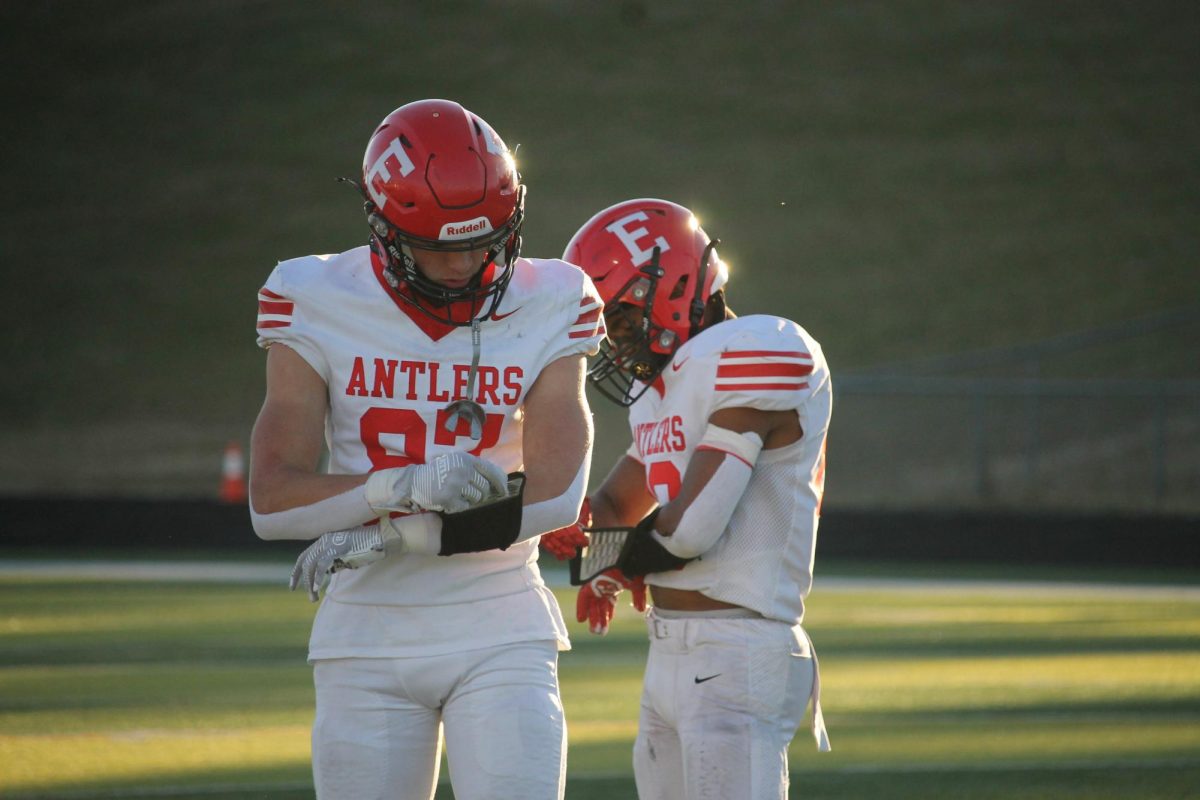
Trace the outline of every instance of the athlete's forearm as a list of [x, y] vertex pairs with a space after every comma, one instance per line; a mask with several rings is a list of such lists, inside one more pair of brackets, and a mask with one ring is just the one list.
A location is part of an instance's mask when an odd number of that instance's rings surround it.
[[265, 539], [309, 539], [326, 532], [351, 528], [395, 511], [411, 514], [423, 511], [437, 511], [451, 514], [465, 510], [487, 500], [505, 494], [507, 477], [504, 470], [491, 462], [460, 451], [437, 455], [429, 464], [415, 464], [378, 470], [340, 494], [325, 497], [323, 490], [334, 484], [305, 482], [321, 498], [314, 502], [264, 514], [252, 505], [251, 515], [257, 535]]
[[613, 496], [606, 491], [603, 486], [589, 496], [592, 515], [592, 527], [615, 527], [628, 526], [625, 517], [630, 515], [623, 515]]
[[538, 535], [561, 528], [574, 522], [577, 518], [585, 496], [590, 468], [590, 447], [577, 468], [574, 478], [564, 491], [556, 496], [524, 505], [517, 541], [524, 541]]
[[261, 514], [275, 513], [313, 504], [362, 486], [368, 478], [368, 474], [322, 474], [307, 470], [278, 466], [273, 468], [266, 467], [252, 471], [250, 483], [253, 510]]
[[618, 461], [602, 484], [590, 497], [593, 518], [592, 527], [627, 527], [635, 525], [656, 506], [655, 498], [647, 491], [645, 483], [645, 468], [641, 463], [626, 455]]
[[307, 540], [316, 538], [327, 532], [349, 529], [365, 523], [378, 516], [367, 501], [363, 480], [343, 492], [322, 497], [314, 502], [296, 505], [269, 512], [260, 511], [252, 499], [250, 510], [251, 521], [256, 534], [264, 540], [295, 539]]

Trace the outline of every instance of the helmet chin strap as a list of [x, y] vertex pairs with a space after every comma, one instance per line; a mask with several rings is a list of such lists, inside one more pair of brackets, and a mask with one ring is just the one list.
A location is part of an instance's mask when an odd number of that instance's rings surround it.
[[[402, 243], [399, 248], [402, 255], [402, 260], [405, 279], [413, 289], [426, 296], [443, 304], [453, 302], [456, 298], [450, 295], [450, 290], [444, 290], [442, 296], [438, 297], [434, 296], [427, 287], [428, 284], [439, 285], [436, 281], [423, 273], [417, 263], [410, 246]], [[478, 287], [482, 279], [482, 274], [490, 262], [486, 259], [470, 278], [465, 288], [470, 289]], [[421, 280], [417, 280], [418, 276]]]
[[[467, 326], [470, 319], [489, 316], [499, 304], [505, 292], [501, 290], [483, 295], [475, 294], [459, 295], [459, 293], [478, 290], [488, 267], [494, 265], [504, 270], [503, 254], [485, 259], [464, 288], [456, 290], [445, 288], [420, 271], [411, 250], [407, 244], [383, 242], [374, 236], [371, 245], [383, 263], [382, 275], [386, 282], [403, 300], [440, 323]], [[461, 321], [454, 320], [450, 309], [457, 304], [467, 304], [471, 308], [469, 316]]]
[[472, 360], [469, 372], [465, 399], [452, 402], [444, 409], [448, 414], [444, 427], [450, 434], [456, 434], [459, 421], [465, 418], [469, 424], [469, 437], [476, 441], [481, 440], [486, 414], [482, 407], [473, 400], [475, 392], [475, 383], [480, 359], [481, 345], [480, 322], [475, 318], [471, 322], [472, 342]]
[[[652, 320], [653, 305], [660, 280], [666, 275], [660, 264], [661, 250], [657, 245], [653, 248], [650, 262], [639, 271], [647, 277], [648, 286], [643, 290], [643, 297], [637, 298], [643, 302], [640, 326], [642, 337], [639, 348], [632, 358], [632, 370], [636, 379], [646, 382], [651, 381], [662, 370], [674, 349], [673, 345], [677, 338], [674, 333], [664, 328], [656, 332]], [[664, 354], [652, 350], [654, 344], [668, 351]], [[634, 290], [635, 298], [639, 287], [635, 284]]]
[[[441, 288], [439, 283], [428, 276], [421, 270], [409, 244], [400, 243], [399, 248], [403, 272], [403, 276], [398, 276], [412, 287], [414, 291], [440, 304], [479, 299], [474, 297], [466, 297], [456, 296], [461, 292], [478, 289], [482, 284], [484, 273], [489, 266], [493, 265], [502, 270], [507, 266], [504, 250], [504, 241], [487, 249], [484, 259], [463, 289], [442, 289], [439, 294], [438, 288], [431, 290], [430, 286]], [[395, 246], [389, 246], [393, 251]]]

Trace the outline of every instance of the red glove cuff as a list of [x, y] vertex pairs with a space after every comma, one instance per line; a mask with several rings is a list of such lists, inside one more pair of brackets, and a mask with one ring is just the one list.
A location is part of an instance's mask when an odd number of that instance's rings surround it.
[[541, 547], [561, 561], [573, 558], [578, 550], [588, 544], [587, 534], [581, 529], [591, 524], [590, 500], [585, 497], [582, 504], [580, 513], [575, 523], [553, 531], [542, 534], [539, 543]]

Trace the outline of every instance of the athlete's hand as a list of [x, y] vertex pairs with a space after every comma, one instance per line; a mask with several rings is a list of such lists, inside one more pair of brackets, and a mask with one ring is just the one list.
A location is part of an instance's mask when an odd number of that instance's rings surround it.
[[318, 602], [320, 591], [332, 573], [345, 569], [355, 569], [384, 558], [387, 541], [399, 538], [393, 529], [379, 526], [363, 527], [328, 533], [321, 536], [300, 555], [292, 571], [288, 587], [293, 590], [302, 585], [308, 593], [311, 602]]
[[641, 577], [629, 579], [619, 569], [613, 568], [603, 572], [581, 587], [577, 596], [576, 615], [577, 621], [588, 623], [590, 632], [597, 635], [605, 635], [614, 614], [618, 596], [624, 588], [631, 589], [633, 607], [640, 612], [644, 612], [646, 608], [646, 589], [644, 581]]
[[542, 534], [539, 545], [560, 561], [569, 559], [574, 557], [579, 548], [587, 546], [589, 542], [587, 535], [582, 528], [591, 526], [590, 500], [585, 496], [577, 522], [559, 529]]
[[366, 500], [376, 512], [399, 511], [411, 513], [422, 511], [437, 511], [451, 514], [463, 511], [493, 497], [502, 496], [507, 492], [507, 473], [495, 463], [464, 452], [456, 451], [437, 456], [428, 463], [380, 470], [371, 474], [366, 485]]

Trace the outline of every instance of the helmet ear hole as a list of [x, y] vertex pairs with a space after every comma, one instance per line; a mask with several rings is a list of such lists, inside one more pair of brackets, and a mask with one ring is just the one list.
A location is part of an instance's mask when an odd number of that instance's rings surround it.
[[373, 232], [378, 236], [384, 239], [388, 238], [389, 227], [386, 221], [376, 212], [372, 211], [367, 216], [368, 223]]
[[650, 281], [646, 278], [640, 278], [629, 288], [629, 294], [637, 304], [641, 304], [645, 302], [650, 292]]
[[685, 295], [689, 279], [689, 276], [685, 274], [680, 276], [669, 296], [669, 300], [677, 300]]

